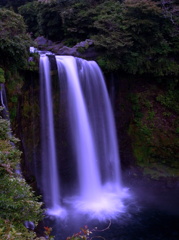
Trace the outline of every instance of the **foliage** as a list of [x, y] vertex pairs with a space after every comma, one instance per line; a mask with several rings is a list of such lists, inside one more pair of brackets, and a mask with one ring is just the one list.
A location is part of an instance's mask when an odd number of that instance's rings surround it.
[[164, 17], [170, 20], [175, 27], [174, 30], [173, 34], [177, 34], [178, 32], [179, 16], [178, 11], [179, 13], [178, 4], [178, 0], [161, 0], [159, 1], [161, 6]]
[[[94, 17], [94, 23], [95, 31], [99, 34], [94, 35], [94, 40], [95, 38], [97, 46], [100, 45], [98, 46], [108, 49], [110, 52], [120, 51], [120, 50], [124, 51], [126, 47], [130, 47], [132, 44], [130, 35], [126, 32], [126, 27], [123, 22], [123, 11], [122, 6], [119, 2], [113, 1], [105, 1], [105, 2], [96, 7], [95, 11], [99, 13]], [[119, 54], [119, 52], [115, 53]]]
[[49, 39], [54, 40], [61, 40], [63, 37], [63, 31], [61, 31], [62, 27], [62, 21], [59, 15], [57, 6], [55, 5], [57, 4], [49, 4], [51, 5], [47, 7], [47, 6], [43, 4], [39, 4], [38, 7], [37, 19], [40, 33], [45, 36]]
[[0, 69], [0, 83], [4, 83], [5, 82], [4, 71], [1, 67]]
[[62, 41], [70, 46], [75, 45], [78, 41], [83, 41], [88, 38], [95, 40], [95, 46], [96, 50], [99, 54], [99, 62], [103, 69], [110, 71], [124, 70], [129, 73], [136, 74], [142, 74], [146, 73], [158, 77], [172, 76], [177, 76], [179, 72], [179, 67], [177, 58], [179, 49], [177, 9], [174, 3], [167, 3], [164, 1], [140, 0], [127, 0], [123, 1], [111, 0], [102, 0], [98, 1], [94, 0], [86, 1], [88, 0], [59, 0], [57, 1], [41, 1], [29, 3], [19, 8], [19, 11], [23, 16], [30, 32], [35, 36], [40, 34], [52, 40], [58, 41]]
[[179, 91], [177, 90], [173, 90], [169, 89], [164, 95], [164, 93], [160, 93], [156, 98], [156, 100], [162, 104], [164, 106], [169, 109], [173, 111], [177, 114], [179, 114], [179, 104], [178, 106], [179, 98]]
[[0, 218], [0, 236], [2, 240], [25, 240], [23, 239], [30, 240], [35, 239], [35, 233], [33, 232], [29, 232], [25, 227], [24, 229], [19, 231], [10, 221], [6, 220], [1, 220]]
[[34, 1], [32, 0], [7, 0], [9, 1], [5, 0], [1, 0], [0, 2], [0, 6], [3, 7], [9, 8], [10, 9], [14, 9], [12, 10], [17, 11], [17, 9], [18, 7], [27, 3], [31, 1]]
[[170, 56], [175, 56], [176, 47], [175, 44], [176, 39], [172, 36], [171, 29], [173, 29], [173, 26], [171, 22], [163, 16], [161, 8], [153, 1], [141, 0], [140, 1], [134, 0], [126, 0], [124, 3], [125, 10], [124, 21], [127, 26], [127, 30], [131, 35], [131, 39], [133, 43], [130, 49], [124, 56], [123, 63], [123, 67], [125, 70], [134, 74], [137, 73], [141, 74], [144, 73], [152, 73], [153, 75], [162, 76], [170, 74], [174, 74], [177, 75], [179, 70], [178, 65], [174, 58]]
[[131, 136], [133, 144], [133, 150], [136, 158], [139, 165], [144, 167], [155, 166], [156, 170], [161, 164], [165, 169], [165, 175], [168, 170], [168, 174], [177, 174], [173, 171], [179, 168], [179, 158], [178, 151], [179, 145], [178, 136], [178, 132], [177, 130], [179, 126], [178, 107], [179, 101], [178, 96], [178, 92], [177, 87], [173, 88], [165, 89], [161, 89], [155, 86], [147, 86], [147, 88], [140, 92], [136, 93], [131, 97], [131, 101], [133, 105], [133, 111], [134, 115], [130, 125], [129, 131], [129, 135]]
[[24, 72], [17, 71], [16, 69], [11, 69], [11, 67], [8, 71], [7, 69], [5, 73], [6, 82], [6, 86], [7, 92], [9, 96], [8, 102], [8, 106], [10, 110], [10, 119], [13, 120], [14, 120], [17, 115], [16, 115], [18, 107], [18, 104], [17, 104], [19, 97], [21, 94], [22, 93], [21, 90], [23, 83], [24, 78], [23, 74]]
[[94, 237], [94, 239], [98, 238], [103, 239], [105, 240], [106, 239], [101, 236], [90, 236], [95, 232], [103, 232], [109, 229], [110, 229], [111, 224], [111, 220], [108, 225], [105, 229], [99, 230], [98, 229], [96, 226], [95, 228], [90, 230], [86, 224], [83, 228], [80, 229], [81, 231], [72, 235], [73, 236], [67, 237], [67, 239], [65, 240], [78, 240], [82, 239], [87, 240], [92, 240]]
[[15, 68], [19, 69], [24, 67], [27, 63], [29, 46], [30, 46], [31, 42], [31, 40], [28, 34], [26, 34], [26, 27], [23, 20], [22, 16], [19, 15], [9, 10], [1, 9], [0, 10], [0, 20], [1, 18], [0, 25], [0, 53], [1, 57], [0, 62], [0, 66], [3, 66], [4, 69], [11, 68], [11, 69]]
[[37, 2], [30, 2], [26, 4], [19, 7], [18, 10], [19, 14], [21, 14], [23, 16], [25, 24], [27, 25], [27, 31], [32, 35], [30, 36], [35, 37], [39, 36], [39, 27], [37, 19], [38, 10], [37, 6], [38, 6]]
[[57, 0], [38, 0], [38, 2], [47, 3], [47, 4], [57, 2]]
[[67, 237], [67, 239], [65, 240], [77, 240], [82, 239], [86, 240], [89, 239], [90, 234], [92, 234], [92, 233], [88, 228], [86, 225], [84, 228], [81, 228], [81, 231], [72, 235], [71, 237]]
[[44, 233], [46, 238], [50, 240], [54, 240], [54, 238], [51, 234], [52, 230], [52, 228], [45, 226], [44, 229], [45, 230]]
[[0, 239], [14, 239], [18, 240], [25, 239], [32, 239], [35, 235], [27, 230], [23, 224], [24, 221], [31, 221], [36, 224], [42, 217], [41, 202], [38, 202], [38, 197], [35, 196], [30, 186], [24, 180], [21, 175], [17, 175], [15, 170], [20, 163], [21, 152], [16, 148], [15, 143], [19, 140], [12, 136], [10, 128], [10, 124], [7, 120], [0, 118]]
[[63, 38], [62, 21], [60, 17], [58, 5], [54, 3], [49, 3], [45, 4], [36, 2], [32, 2], [22, 6], [18, 8], [19, 13], [24, 17], [25, 22], [28, 27], [28, 32], [33, 36], [31, 37], [36, 37], [40, 35], [42, 35], [49, 39], [58, 41], [62, 39]]
[[77, 42], [78, 41], [90, 38], [90, 34], [92, 30], [92, 19], [93, 13], [90, 8], [89, 4], [85, 1], [80, 1], [77, 3], [75, 3], [71, 6], [64, 8], [63, 9], [60, 13], [61, 18], [62, 18], [64, 33], [65, 38], [73, 38], [74, 40], [73, 44], [76, 44]]

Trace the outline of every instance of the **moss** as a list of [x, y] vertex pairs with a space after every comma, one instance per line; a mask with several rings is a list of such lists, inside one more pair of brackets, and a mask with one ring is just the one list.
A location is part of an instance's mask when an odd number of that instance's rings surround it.
[[79, 53], [84, 53], [86, 50], [86, 48], [84, 47], [79, 47], [78, 50]]
[[1, 67], [0, 69], [0, 83], [5, 83], [5, 80], [4, 71]]
[[143, 167], [143, 174], [146, 175], [150, 175], [150, 177], [154, 179], [158, 179], [162, 177], [179, 177], [179, 169], [167, 167], [167, 166], [160, 164], [153, 163], [155, 164], [150, 164], [150, 166], [144, 166], [144, 168], [141, 164], [141, 167]]
[[20, 96], [22, 92], [22, 88], [24, 80], [24, 78], [22, 74], [16, 70], [17, 71], [12, 71], [12, 69], [7, 71], [6, 70], [5, 76], [6, 74], [6, 84], [8, 100], [8, 106], [10, 114], [10, 119], [13, 120], [17, 117], [17, 113], [18, 107], [19, 96]]
[[[173, 90], [173, 94], [167, 89], [166, 91], [156, 87], [148, 86], [142, 90], [138, 91], [132, 96], [131, 101], [133, 105], [133, 115], [134, 117], [130, 124], [128, 133], [132, 139], [132, 144], [133, 150], [136, 160], [137, 165], [142, 166], [145, 174], [149, 174], [154, 177], [161, 176], [161, 175], [166, 176], [171, 175], [178, 176], [179, 168], [179, 157], [178, 148], [179, 150], [178, 125], [179, 117], [177, 113], [177, 107], [174, 112], [174, 106], [172, 102], [178, 105], [177, 90]], [[155, 165], [155, 168], [152, 167]]]
[[137, 159], [137, 164], [141, 165], [139, 164], [143, 163], [147, 164], [151, 161], [150, 156], [152, 149], [151, 151], [151, 146], [149, 142], [150, 142], [148, 138], [141, 130], [141, 129], [134, 124], [131, 124], [129, 128], [129, 136], [130, 134], [133, 140], [133, 145], [132, 143], [135, 158]]
[[99, 65], [103, 71], [103, 72], [110, 73], [118, 70], [119, 68], [119, 60], [116, 56], [112, 55], [104, 54], [100, 56], [96, 59], [96, 60]]

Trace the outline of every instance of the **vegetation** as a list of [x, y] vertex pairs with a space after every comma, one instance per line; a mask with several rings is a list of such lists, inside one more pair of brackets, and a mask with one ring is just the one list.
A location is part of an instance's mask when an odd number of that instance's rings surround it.
[[35, 196], [34, 193], [30, 187], [21, 176], [15, 172], [20, 163], [21, 153], [16, 146], [18, 139], [14, 138], [11, 133], [9, 121], [0, 117], [0, 239], [19, 239], [17, 240], [25, 239], [32, 239], [36, 235], [32, 232], [30, 232], [25, 228], [24, 223], [26, 221], [32, 221], [35, 225], [40, 220], [42, 216], [42, 212], [41, 207], [42, 203], [38, 201], [38, 197]]
[[[29, 65], [32, 70], [34, 62], [28, 63], [29, 47], [34, 44], [33, 39], [41, 35], [51, 40], [61, 42], [70, 47], [81, 41], [89, 38], [94, 40], [95, 49], [98, 54], [97, 61], [104, 71], [108, 73], [115, 72], [129, 74], [136, 78], [141, 75], [139, 87], [145, 85], [143, 89], [133, 90], [130, 99], [133, 109], [133, 115], [129, 125], [129, 134], [132, 140], [133, 149], [137, 164], [145, 168], [146, 173], [150, 174], [156, 178], [160, 176], [179, 176], [179, 158], [178, 153], [179, 143], [178, 139], [179, 129], [179, 97], [178, 86], [179, 66], [178, 57], [179, 47], [178, 26], [179, 22], [178, 15], [177, 0], [170, 1], [154, 0], [49, 0], [0, 0], [0, 84], [5, 82], [8, 90], [11, 121], [15, 119], [19, 94], [26, 79], [22, 76], [22, 70], [26, 70]], [[41, 204], [23, 178], [15, 173], [15, 169], [20, 162], [21, 153], [16, 146], [17, 140], [11, 136], [10, 122], [0, 117], [0, 239], [35, 239], [35, 234], [24, 227], [23, 222], [27, 220], [36, 223], [41, 217]], [[32, 108], [31, 102], [26, 101], [23, 107], [24, 119], [29, 124], [27, 119]], [[90, 233], [88, 229], [83, 229], [82, 233], [69, 237], [69, 239], [88, 239]], [[46, 227], [46, 236], [50, 235], [50, 229]]]
[[22, 16], [12, 11], [1, 7], [0, 12], [0, 56], [1, 54], [0, 63], [0, 83], [2, 83], [6, 80], [6, 85], [8, 89], [8, 93], [10, 94], [10, 98], [9, 105], [11, 110], [10, 115], [13, 119], [16, 115], [16, 112], [18, 95], [20, 94], [20, 90], [23, 83], [22, 71], [27, 69], [31, 63], [28, 63], [29, 53], [29, 48], [32, 44], [32, 40], [29, 35], [26, 31], [26, 26]]
[[52, 40], [61, 41], [70, 46], [75, 45], [78, 41], [83, 41], [88, 38], [95, 40], [95, 47], [99, 54], [98, 62], [105, 71], [113, 71], [122, 70], [128, 73], [137, 74], [151, 74], [155, 77], [165, 78], [167, 76], [178, 76], [179, 68], [177, 57], [179, 48], [178, 33], [178, 21], [177, 9], [175, 1], [170, 2], [146, 0], [126, 0], [124, 1], [110, 0], [97, 1], [77, 0], [66, 1], [64, 0], [58, 1], [34, 1], [24, 5], [19, 8], [19, 12], [24, 18], [29, 30], [33, 36], [42, 35]]
[[4, 71], [1, 67], [0, 69], [0, 83], [4, 83], [5, 82]]
[[143, 0], [137, 1], [129, 1], [125, 1], [125, 7], [126, 11], [125, 16], [125, 21], [127, 25], [127, 31], [130, 32], [132, 43], [133, 43], [128, 52], [124, 56], [123, 63], [124, 61], [124, 69], [131, 73], [140, 73], [138, 74], [149, 73], [154, 75], [152, 76], [158, 76], [178, 75], [179, 70], [177, 61], [175, 61], [175, 55], [177, 50], [175, 44], [177, 38], [171, 34], [171, 29], [174, 28], [170, 20], [164, 17], [162, 10], [157, 4], [152, 1]]
[[103, 239], [105, 240], [105, 238], [101, 236], [91, 236], [93, 233], [98, 232], [103, 232], [109, 229], [110, 229], [111, 223], [111, 221], [110, 221], [107, 227], [101, 230], [99, 230], [96, 226], [95, 228], [90, 230], [87, 225], [86, 227], [85, 225], [83, 228], [80, 228], [81, 231], [72, 235], [73, 236], [67, 237], [67, 239], [65, 240], [78, 240], [82, 239], [87, 240], [92, 240], [93, 238], [95, 239], [100, 238], [98, 239]]
[[[24, 221], [30, 221], [36, 224], [42, 217], [41, 203], [32, 190], [21, 175], [16, 174], [16, 168], [20, 165], [21, 157], [21, 153], [16, 146], [19, 140], [13, 137], [11, 131], [9, 121], [0, 117], [0, 239], [18, 240], [25, 239], [34, 239], [36, 235], [33, 231], [31, 233], [24, 225]], [[0, 83], [4, 83], [6, 78], [6, 84], [10, 98], [9, 101], [11, 119], [15, 118], [19, 91], [22, 85], [22, 79], [20, 71], [28, 66], [29, 46], [33, 43], [28, 33], [27, 35], [26, 28], [22, 16], [8, 9], [0, 9], [0, 53], [1, 57], [0, 62]], [[15, 3], [13, 0], [11, 4]], [[8, 1], [9, 5], [10, 1]]]
[[13, 12], [13, 11], [8, 10], [4, 9], [0, 9], [0, 19], [2, 19], [0, 22], [0, 56], [1, 54], [0, 62], [0, 66], [5, 70], [9, 70], [20, 69], [24, 68], [27, 64], [28, 58], [28, 53], [29, 47], [32, 42], [29, 36], [26, 32], [26, 27], [23, 20], [22, 16]]
[[[176, 155], [166, 147], [161, 148], [159, 141], [162, 137], [163, 145], [167, 144], [165, 140], [166, 131], [174, 131], [174, 135], [170, 136], [175, 146], [178, 130], [177, 120], [178, 90], [177, 92], [179, 71], [178, 56], [179, 47], [178, 28], [179, 19], [178, 18], [177, 1], [149, 0], [127, 0], [123, 1], [113, 0], [52, 0], [26, 1], [1, 1], [0, 5], [5, 8], [0, 10], [0, 17], [4, 20], [0, 22], [0, 52], [2, 57], [0, 61], [0, 81], [4, 83], [4, 76], [7, 80], [7, 84], [10, 97], [11, 118], [13, 119], [16, 115], [16, 105], [23, 80], [19, 73], [19, 69], [27, 67], [28, 51], [31, 41], [30, 37], [35, 38], [41, 34], [45, 37], [54, 41], [60, 41], [69, 46], [73, 46], [78, 42], [89, 38], [94, 40], [96, 52], [98, 52], [97, 60], [99, 64], [105, 72], [124, 72], [134, 76], [143, 75], [141, 82], [145, 80], [145, 76], [150, 76], [151, 80], [158, 84], [158, 89], [156, 92], [155, 101], [151, 102], [151, 97], [143, 93], [134, 94], [132, 98], [132, 102], [134, 110], [134, 118], [131, 123], [129, 132], [133, 138], [134, 132], [138, 138], [132, 140], [135, 142], [134, 151], [139, 163], [141, 161], [150, 162], [154, 159], [161, 159], [161, 163], [165, 163], [171, 166], [169, 159], [173, 159], [173, 166], [178, 167]], [[168, 119], [175, 118], [175, 121], [171, 123], [172, 130], [163, 125], [162, 130], [157, 127], [156, 118]], [[143, 153], [136, 146], [142, 144], [144, 138], [146, 139], [145, 144], [142, 145]], [[159, 115], [156, 109], [163, 109], [163, 113]], [[170, 90], [162, 90], [164, 86]], [[162, 154], [170, 154], [162, 158]], [[146, 104], [152, 105], [148, 109]], [[33, 66], [34, 62], [28, 63]], [[13, 8], [14, 12], [8, 10]], [[156, 132], [156, 128], [160, 129]], [[29, 35], [25, 32], [28, 31]]]
[[163, 176], [163, 177], [170, 176], [179, 176], [179, 156], [178, 152], [179, 146], [179, 130], [179, 114], [178, 116], [179, 111], [178, 107], [179, 101], [178, 94], [178, 90], [168, 89], [162, 89], [155, 85], [147, 86], [142, 90], [144, 91], [137, 92], [131, 96], [131, 100], [133, 105], [133, 112], [134, 116], [129, 129], [129, 133], [132, 139], [134, 154], [137, 160], [137, 164], [145, 168], [146, 173], [151, 175], [156, 178]]
[[16, 11], [17, 11], [18, 7], [22, 5], [28, 3], [26, 2], [34, 1], [32, 0], [15, 0], [17, 1], [11, 0], [6, 1], [8, 0], [0, 0], [0, 7], [4, 7], [9, 8], [12, 10], [12, 9]]

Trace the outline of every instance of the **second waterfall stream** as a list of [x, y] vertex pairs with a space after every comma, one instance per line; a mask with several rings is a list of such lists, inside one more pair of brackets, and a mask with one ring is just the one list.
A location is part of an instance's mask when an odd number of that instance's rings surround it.
[[[120, 168], [120, 161], [114, 119], [110, 101], [102, 72], [95, 61], [89, 61], [69, 56], [54, 56], [56, 64], [58, 78], [59, 98], [54, 98], [53, 89], [58, 87], [53, 85], [51, 64], [47, 55], [43, 54], [40, 57], [40, 97], [41, 119], [41, 181], [43, 197], [47, 210], [47, 214], [61, 217], [68, 214], [68, 208], [82, 214], [89, 214], [91, 218], [96, 218], [101, 220], [117, 217], [120, 213], [125, 211], [125, 206], [123, 201], [128, 195], [126, 189], [122, 187]], [[59, 109], [56, 111], [54, 106]]]

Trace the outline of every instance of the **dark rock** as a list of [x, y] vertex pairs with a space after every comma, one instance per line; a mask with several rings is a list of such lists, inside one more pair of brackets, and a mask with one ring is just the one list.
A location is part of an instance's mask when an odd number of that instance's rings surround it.
[[25, 221], [24, 224], [25, 227], [30, 230], [34, 230], [35, 228], [35, 224], [31, 221]]
[[42, 36], [40, 36], [38, 37], [34, 40], [37, 44], [39, 47], [50, 46], [54, 43], [50, 40], [49, 40]]
[[63, 43], [54, 43], [54, 44], [47, 47], [47, 50], [53, 52], [53, 53], [57, 53], [60, 49], [64, 47]]
[[34, 58], [33, 60], [33, 57], [29, 57], [28, 62], [33, 62]]
[[93, 46], [91, 47], [90, 47], [87, 49], [82, 53], [80, 53], [80, 57], [87, 59], [91, 59], [95, 60], [97, 57], [98, 55], [99, 57], [99, 54], [95, 49]]
[[93, 59], [97, 57], [97, 53], [94, 47], [94, 41], [90, 39], [85, 39], [87, 40], [78, 43], [74, 46], [70, 48], [71, 47], [64, 46], [63, 43], [55, 43], [47, 39], [46, 39], [42, 36], [39, 37], [35, 39], [36, 44], [37, 42], [38, 48], [38, 49], [46, 51], [50, 51], [55, 54], [60, 55], [69, 55], [73, 56], [78, 57], [89, 59]]
[[63, 46], [63, 47], [59, 49], [56, 53], [56, 54], [61, 55], [67, 55], [78, 56], [79, 54], [77, 50], [78, 49], [72, 48], [70, 48], [66, 46]]
[[73, 48], [78, 48], [76, 49], [81, 48], [86, 48], [86, 49], [90, 46], [94, 45], [94, 41], [90, 39], [86, 39], [86, 40], [76, 44]]

